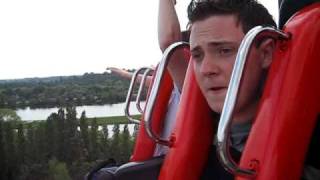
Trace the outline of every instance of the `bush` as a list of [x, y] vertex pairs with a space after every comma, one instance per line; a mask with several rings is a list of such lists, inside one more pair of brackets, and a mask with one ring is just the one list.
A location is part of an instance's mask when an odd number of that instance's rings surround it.
[[56, 159], [54, 158], [49, 161], [49, 175], [51, 179], [56, 180], [71, 180], [68, 170], [65, 163], [60, 162]]

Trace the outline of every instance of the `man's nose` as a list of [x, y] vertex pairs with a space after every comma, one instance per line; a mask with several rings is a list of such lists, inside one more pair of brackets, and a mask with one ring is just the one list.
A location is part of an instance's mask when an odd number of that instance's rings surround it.
[[207, 76], [210, 75], [217, 75], [219, 72], [219, 67], [217, 63], [212, 56], [208, 55], [206, 55], [203, 60], [201, 64], [200, 71], [200, 73]]

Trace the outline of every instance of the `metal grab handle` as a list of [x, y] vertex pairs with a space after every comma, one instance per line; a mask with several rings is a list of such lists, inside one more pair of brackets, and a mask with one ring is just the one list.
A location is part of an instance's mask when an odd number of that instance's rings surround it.
[[144, 86], [145, 86], [146, 80], [148, 76], [148, 75], [151, 71], [155, 71], [151, 68], [147, 68], [142, 77], [142, 79], [139, 87], [138, 94], [136, 98], [136, 107], [141, 114], [143, 114], [143, 109], [141, 107], [141, 98]]
[[154, 82], [149, 96], [147, 105], [146, 106], [144, 117], [146, 131], [150, 138], [152, 138], [156, 143], [168, 146], [171, 144], [169, 140], [163, 139], [152, 130], [152, 120], [151, 116], [152, 116], [155, 104], [155, 102], [158, 96], [159, 92], [158, 93], [164, 74], [165, 70], [172, 54], [177, 48], [188, 47], [189, 49], [189, 43], [185, 42], [178, 42], [171, 44], [164, 52], [162, 59], [159, 64], [158, 67], [157, 71], [155, 75]]
[[129, 121], [130, 122], [138, 124], [140, 123], [140, 120], [135, 119], [131, 116], [129, 111], [130, 107], [130, 102], [132, 95], [134, 86], [140, 72], [144, 70], [149, 69], [148, 67], [142, 67], [135, 71], [132, 77], [129, 88], [126, 99], [125, 104], [125, 111], [124, 109], [125, 114]]
[[249, 31], [245, 36], [240, 45], [236, 58], [234, 66], [226, 95], [224, 104], [219, 123], [217, 134], [217, 154], [221, 163], [224, 167], [228, 171], [233, 174], [246, 177], [252, 177], [256, 175], [255, 171], [248, 169], [243, 169], [238, 166], [233, 160], [230, 154], [229, 149], [229, 135], [230, 127], [232, 120], [231, 120], [237, 98], [239, 88], [243, 71], [247, 58], [248, 53], [252, 44], [257, 36], [260, 35], [264, 37], [268, 37], [276, 39], [280, 39], [284, 40], [289, 39], [289, 35], [282, 32], [271, 27], [267, 27], [257, 26]]

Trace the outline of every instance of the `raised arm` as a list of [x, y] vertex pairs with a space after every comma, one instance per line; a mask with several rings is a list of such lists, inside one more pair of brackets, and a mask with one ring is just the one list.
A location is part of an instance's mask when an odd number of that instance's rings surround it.
[[[182, 41], [182, 37], [179, 20], [174, 6], [176, 2], [173, 0], [159, 0], [158, 33], [158, 40], [159, 46], [162, 52], [170, 45], [175, 42]], [[184, 58], [184, 53], [182, 50], [178, 50], [170, 57], [172, 58], [168, 66], [169, 71], [172, 77], [175, 84], [181, 92], [187, 66], [187, 62]]]
[[[131, 79], [133, 75], [134, 74], [124, 69], [120, 69], [115, 67], [109, 67], [106, 69], [112, 72], [110, 73], [114, 73], [126, 79], [132, 80]], [[152, 78], [151, 76], [150, 76], [148, 76], [146, 80], [145, 86], [146, 85], [148, 88], [151, 82]], [[140, 73], [137, 78], [137, 81], [140, 82], [142, 81], [142, 76]]]
[[132, 77], [133, 73], [130, 72], [126, 70], [114, 67], [109, 67], [106, 69], [112, 72], [110, 73], [114, 73], [126, 79], [129, 79], [129, 81]]
[[159, 46], [162, 51], [163, 52], [169, 45], [173, 43], [181, 40], [181, 33], [180, 24], [174, 6], [176, 2], [175, 0], [159, 0], [158, 21], [158, 40]]

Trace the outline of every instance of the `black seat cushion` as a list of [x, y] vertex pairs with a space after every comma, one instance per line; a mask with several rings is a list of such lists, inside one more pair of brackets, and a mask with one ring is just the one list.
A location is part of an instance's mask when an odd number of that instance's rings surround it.
[[116, 170], [115, 175], [115, 179], [118, 180], [140, 180], [144, 179], [151, 180], [157, 180], [161, 167], [161, 166], [163, 162], [164, 156], [160, 156], [162, 157], [156, 157], [150, 160], [145, 161], [141, 162], [133, 162], [127, 163], [121, 166]]
[[280, 0], [280, 4], [279, 21], [279, 28], [282, 29], [285, 24], [290, 18], [293, 14], [297, 12], [303, 8], [311, 4], [316, 2], [320, 2], [320, 0], [282, 0], [281, 2]]
[[155, 157], [149, 160], [140, 162], [131, 162], [121, 165], [123, 166], [117, 167], [110, 167], [102, 168], [96, 172], [91, 176], [93, 180], [140, 180], [144, 179], [151, 180], [157, 180], [164, 158], [164, 156], [158, 156], [160, 157]]

